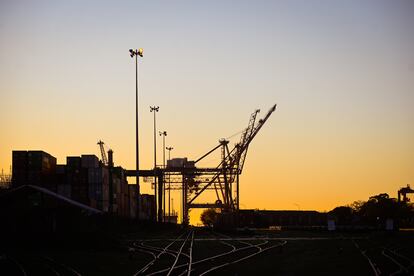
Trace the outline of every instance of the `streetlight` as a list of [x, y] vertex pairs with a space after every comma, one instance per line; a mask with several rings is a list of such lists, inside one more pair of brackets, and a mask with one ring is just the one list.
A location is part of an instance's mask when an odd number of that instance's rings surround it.
[[[160, 131], [159, 134], [161, 136], [163, 136], [163, 167], [165, 171], [165, 137], [167, 136], [167, 132], [165, 131]], [[165, 220], [165, 184], [164, 182], [163, 189], [163, 217]]]
[[139, 175], [139, 145], [138, 124], [138, 56], [143, 57], [143, 49], [141, 48], [137, 50], [129, 49], [130, 55], [132, 59], [135, 55], [136, 71], [136, 175], [137, 195], [138, 200], [137, 203], [137, 216], [139, 220], [140, 212], [140, 196]]
[[[154, 116], [154, 172], [157, 166], [156, 159], [156, 114], [159, 110], [159, 107], [157, 106], [150, 107], [150, 112], [153, 112]], [[157, 177], [154, 173], [154, 194], [155, 204], [157, 204]]]
[[[168, 215], [170, 221], [171, 218], [170, 207], [171, 203], [170, 192], [170, 177], [169, 175], [168, 184]], [[168, 160], [171, 160], [171, 155], [170, 157], [171, 151], [172, 149], [173, 151], [173, 147], [166, 147], [166, 148], [169, 152], [168, 156]]]
[[168, 160], [171, 160], [170, 156], [171, 150], [175, 149], [172, 147], [167, 147], [165, 148], [169, 151]]
[[167, 132], [165, 131], [159, 131], [159, 135], [162, 136], [163, 136], [163, 166], [165, 169], [165, 148], [166, 150], [165, 143], [165, 137], [167, 136]]

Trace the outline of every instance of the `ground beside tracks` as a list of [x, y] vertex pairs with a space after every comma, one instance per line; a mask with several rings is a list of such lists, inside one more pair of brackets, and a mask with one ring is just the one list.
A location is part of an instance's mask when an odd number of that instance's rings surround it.
[[414, 253], [411, 249], [414, 245], [414, 235], [410, 232], [358, 232], [353, 233], [345, 232], [339, 233], [303, 231], [257, 231], [224, 233], [201, 228], [184, 228], [172, 226], [161, 228], [144, 228], [131, 232], [114, 235], [98, 235], [94, 238], [79, 238], [78, 243], [75, 237], [68, 237], [65, 241], [60, 238], [49, 242], [29, 242], [25, 247], [24, 240], [31, 241], [30, 237], [22, 238], [14, 247], [11, 240], [0, 245], [0, 275], [159, 275], [332, 275], [414, 275]]

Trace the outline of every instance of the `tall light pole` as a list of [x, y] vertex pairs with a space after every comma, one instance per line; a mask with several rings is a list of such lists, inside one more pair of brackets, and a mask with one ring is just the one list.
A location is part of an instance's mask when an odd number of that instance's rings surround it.
[[[170, 220], [171, 218], [170, 207], [171, 203], [170, 192], [170, 177], [169, 175], [168, 184], [168, 216]], [[168, 160], [171, 160], [171, 155], [170, 157], [171, 151], [172, 149], [173, 151], [173, 147], [167, 147], [165, 148], [169, 151], [168, 156]]]
[[138, 121], [138, 102], [139, 104], [138, 95], [138, 56], [143, 57], [143, 49], [141, 48], [137, 50], [129, 49], [130, 54], [131, 58], [135, 57], [136, 69], [136, 175], [137, 197], [137, 216], [139, 220], [140, 214], [140, 195], [139, 174], [139, 142]]
[[[150, 112], [153, 112], [154, 116], [154, 154], [154, 170], [155, 170], [157, 166], [156, 155], [156, 114], [159, 110], [159, 107], [157, 106], [150, 107]], [[157, 177], [154, 173], [154, 194], [155, 204], [157, 204]], [[157, 209], [156, 207], [156, 211], [157, 213]]]
[[172, 200], [171, 204], [172, 202], [171, 206], [172, 204], [172, 210], [174, 214], [174, 210], [173, 199], [170, 200]]
[[171, 151], [172, 150], [175, 148], [171, 147], [166, 147], [166, 148], [169, 152], [168, 156], [168, 160], [171, 160], [171, 155], [170, 157]]
[[[165, 131], [160, 131], [159, 134], [161, 136], [163, 136], [163, 167], [165, 170], [165, 137], [167, 136], [167, 132]], [[164, 182], [163, 189], [163, 217], [165, 221], [165, 181], [162, 182]], [[165, 180], [164, 178], [163, 180]]]

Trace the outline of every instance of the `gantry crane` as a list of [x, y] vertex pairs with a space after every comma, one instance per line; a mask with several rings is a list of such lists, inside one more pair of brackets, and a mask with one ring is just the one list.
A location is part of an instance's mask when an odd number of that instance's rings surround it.
[[[158, 221], [162, 221], [162, 202], [164, 179], [169, 179], [169, 184], [167, 189], [182, 191], [182, 220], [184, 224], [188, 224], [189, 220], [189, 211], [193, 208], [216, 208], [220, 209], [224, 212], [234, 212], [238, 210], [240, 205], [239, 184], [239, 177], [242, 172], [249, 146], [254, 138], [271, 115], [277, 109], [275, 104], [262, 119], [257, 120], [258, 109], [251, 114], [248, 126], [243, 132], [239, 142], [230, 150], [228, 140], [224, 139], [219, 140], [219, 144], [195, 161], [187, 161], [187, 159], [179, 166], [169, 166], [167, 162], [167, 168], [154, 168], [154, 170], [139, 170], [140, 177], [154, 176], [158, 176]], [[199, 162], [220, 148], [221, 150], [221, 161], [216, 167], [210, 168], [195, 167]], [[195, 201], [207, 190], [214, 190], [216, 195], [216, 200], [213, 202], [199, 202]], [[136, 170], [127, 170], [126, 176], [136, 176]]]
[[[229, 148], [229, 141], [225, 139], [219, 140], [219, 144], [211, 150], [196, 160], [189, 166], [178, 172], [182, 175], [183, 207], [183, 219], [184, 223], [188, 223], [188, 217], [190, 209], [195, 208], [218, 208], [225, 212], [230, 212], [237, 211], [240, 205], [239, 182], [239, 177], [242, 172], [250, 143], [276, 108], [275, 104], [263, 118], [257, 121], [257, 116], [260, 110], [256, 110], [251, 114], [248, 126], [243, 132], [239, 141], [231, 151]], [[196, 165], [202, 160], [214, 152], [221, 148], [221, 162], [214, 168], [197, 168]], [[203, 193], [207, 189], [215, 191], [216, 199], [213, 203], [201, 203], [196, 201]], [[167, 168], [166, 174], [176, 174], [176, 170], [172, 168]]]
[[410, 188], [410, 186], [408, 183], [407, 186], [402, 188], [398, 191], [398, 202], [401, 202], [401, 194], [402, 196], [402, 201], [404, 202], [408, 202], [410, 201], [408, 197], [407, 198], [407, 194], [412, 193], [414, 193], [414, 190]]
[[[189, 199], [186, 204], [188, 209], [193, 208], [213, 207], [220, 208], [225, 211], [234, 211], [239, 209], [240, 202], [239, 187], [239, 177], [242, 172], [246, 157], [248, 148], [251, 142], [276, 108], [275, 104], [263, 118], [257, 121], [256, 118], [260, 110], [255, 110], [251, 115], [248, 126], [242, 134], [240, 140], [231, 151], [228, 146], [229, 141], [225, 139], [221, 139], [216, 147], [195, 161], [195, 164], [219, 148], [221, 148], [221, 161], [217, 167], [216, 166], [217, 171], [209, 181], [204, 185], [199, 186], [189, 195]], [[207, 189], [211, 187], [212, 185], [216, 193], [217, 199], [214, 205], [206, 204], [197, 204], [193, 202]], [[198, 183], [195, 181], [190, 181], [189, 184], [190, 192], [192, 183]]]

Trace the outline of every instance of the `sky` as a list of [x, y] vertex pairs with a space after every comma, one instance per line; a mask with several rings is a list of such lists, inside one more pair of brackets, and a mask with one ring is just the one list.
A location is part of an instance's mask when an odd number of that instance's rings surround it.
[[[166, 145], [174, 147], [171, 156], [196, 159], [218, 144], [219, 139], [231, 136], [247, 127], [249, 116], [257, 108], [261, 109], [260, 118], [275, 102], [279, 105], [250, 146], [241, 180], [241, 208], [318, 210], [325, 211], [384, 192], [395, 198], [399, 188], [414, 182], [414, 16], [414, 1], [356, 1], [76, 1], [42, 1], [0, 0], [0, 169], [10, 170], [12, 149], [43, 150], [58, 158], [58, 163], [65, 163], [66, 156], [92, 153], [99, 156], [98, 140], [102, 139], [114, 152], [115, 163], [129, 169], [135, 168], [135, 65], [128, 52], [129, 48], [144, 48], [144, 57], [139, 60], [139, 97], [140, 151], [141, 168], [153, 168], [153, 114], [149, 112], [149, 106], [160, 106], [157, 116], [158, 130], [167, 130]], [[162, 139], [157, 137], [158, 160], [162, 160]], [[142, 183], [142, 191], [149, 192], [149, 184]], [[218, 165], [217, 161], [212, 160], [204, 166]]]

